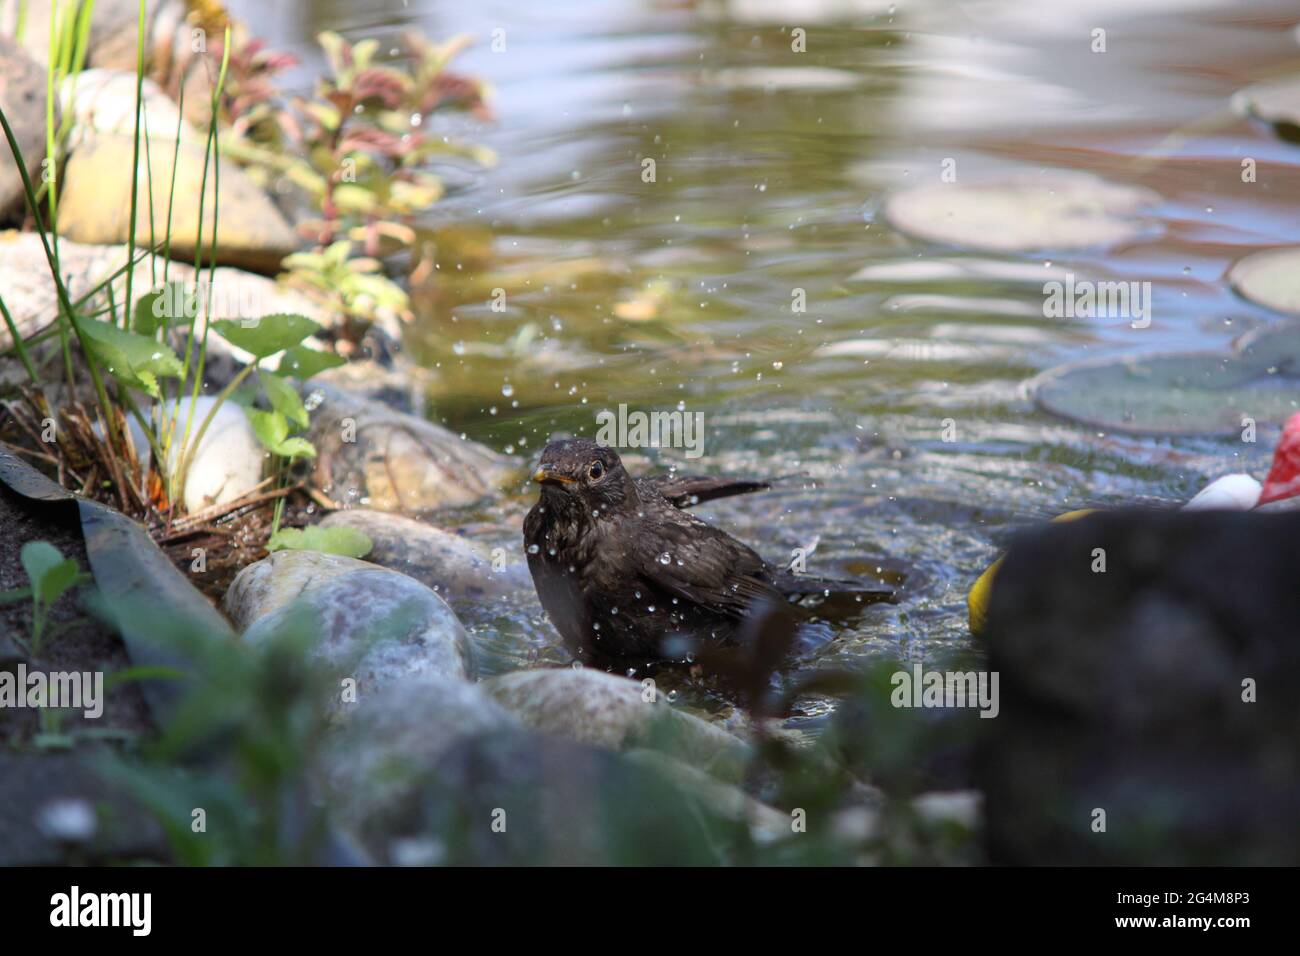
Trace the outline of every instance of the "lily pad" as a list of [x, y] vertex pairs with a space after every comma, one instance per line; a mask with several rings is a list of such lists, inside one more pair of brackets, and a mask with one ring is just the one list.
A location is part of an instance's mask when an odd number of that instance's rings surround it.
[[1300, 315], [1300, 246], [1256, 252], [1241, 259], [1229, 270], [1228, 279], [1239, 294], [1257, 304], [1279, 312]]
[[1080, 250], [1114, 245], [1151, 235], [1154, 225], [1147, 213], [1161, 198], [1146, 188], [1110, 183], [1090, 175], [1059, 171], [977, 183], [941, 183], [918, 187], [895, 194], [886, 203], [884, 215], [895, 228], [922, 240], [996, 252], [1023, 252], [1041, 250]]
[[1285, 421], [1300, 408], [1300, 324], [1289, 324], [1244, 336], [1231, 351], [1146, 355], [1072, 364], [1047, 371], [1028, 384], [1036, 403], [1048, 412], [1104, 430], [1147, 435], [1240, 435], [1244, 416], [1261, 423]]
[[1272, 126], [1277, 136], [1287, 142], [1300, 143], [1300, 77], [1290, 77], [1282, 79], [1255, 84], [1238, 91], [1232, 98], [1232, 107], [1240, 115], [1267, 123]]

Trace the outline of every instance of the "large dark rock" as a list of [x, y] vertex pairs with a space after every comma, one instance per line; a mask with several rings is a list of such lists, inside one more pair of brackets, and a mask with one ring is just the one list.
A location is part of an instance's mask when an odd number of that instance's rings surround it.
[[[1001, 715], [986, 722], [976, 770], [986, 794], [988, 851], [996, 862], [1034, 864], [1294, 864], [1300, 861], [1300, 694], [1300, 514], [1128, 512], [1099, 513], [1076, 522], [1050, 525], [1019, 539], [1008, 553], [994, 593], [987, 636], [990, 669], [1000, 672]], [[1254, 681], [1257, 701], [1244, 701], [1244, 681]], [[1097, 810], [1105, 811], [1105, 832], [1094, 830]], [[1092, 570], [1104, 551], [1105, 572]]]

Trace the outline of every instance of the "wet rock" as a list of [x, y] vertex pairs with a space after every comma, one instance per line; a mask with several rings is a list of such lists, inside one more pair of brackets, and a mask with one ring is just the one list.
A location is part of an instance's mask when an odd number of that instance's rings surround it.
[[[279, 551], [239, 572], [222, 605], [236, 625], [244, 628], [244, 640], [256, 644], [282, 629], [304, 628], [311, 634], [317, 659], [341, 678], [354, 678], [357, 698], [387, 693], [397, 682], [419, 676], [467, 677], [472, 668], [472, 650], [467, 634], [453, 612], [437, 594], [410, 577], [358, 561], [312, 552]], [[348, 704], [343, 693], [331, 706], [332, 713], [346, 716]]]
[[[1300, 679], [1300, 643], [1294, 638], [1300, 603], [1294, 570], [1300, 562], [1300, 514], [1129, 511], [1094, 514], [1074, 522], [1048, 525], [1015, 541], [1001, 568], [989, 615], [988, 668], [1000, 673], [1000, 713], [996, 719], [978, 721], [983, 737], [977, 759], [977, 778], [984, 793], [988, 849], [995, 862], [1024, 864], [1287, 865], [1300, 858], [1300, 833], [1293, 824], [1300, 801], [1300, 700], [1291, 691]], [[1105, 556], [1105, 573], [1093, 573], [1098, 556]]]
[[1086, 174], [1052, 171], [981, 183], [948, 183], [918, 187], [895, 194], [886, 202], [885, 215], [897, 229], [923, 240], [997, 252], [1086, 249], [1117, 244], [1149, 233], [1153, 227], [1144, 214], [1160, 200], [1151, 190], [1107, 182]]
[[[23, 157], [28, 174], [35, 186], [41, 183], [41, 166], [45, 153], [46, 78], [44, 69], [28, 57], [18, 45], [0, 36], [0, 105], [11, 127]], [[6, 214], [23, 206], [24, 194], [22, 180], [7, 141], [1, 140], [0, 153], [3, 157], [0, 167], [0, 214]]]
[[470, 504], [497, 492], [516, 472], [515, 461], [475, 442], [460, 438], [445, 428], [327, 385], [309, 383], [307, 390], [312, 411], [309, 438], [317, 449], [315, 481], [339, 507], [364, 506], [380, 510], [414, 513]]
[[266, 559], [255, 562], [242, 569], [231, 584], [223, 599], [222, 608], [238, 630], [244, 630], [260, 617], [290, 604], [306, 590], [349, 572], [374, 569], [376, 565], [353, 558], [313, 551], [284, 550], [271, 553]]
[[[194, 453], [185, 482], [183, 500], [187, 511], [191, 514], [212, 506], [231, 502], [253, 491], [261, 483], [266, 454], [241, 406], [228, 401], [220, 405]], [[177, 437], [169, 451], [169, 471], [178, 467], [181, 452], [180, 443], [193, 405], [193, 416], [190, 428], [191, 444], [216, 402], [215, 397], [202, 396], [192, 403], [188, 397], [180, 401], [176, 429]], [[142, 442], [142, 434], [136, 441]]]
[[495, 570], [493, 554], [489, 548], [419, 520], [389, 513], [359, 508], [332, 513], [320, 523], [322, 527], [349, 526], [365, 533], [373, 542], [373, 549], [366, 556], [367, 561], [404, 573], [427, 585], [453, 604], [499, 598], [522, 591], [531, 592], [533, 587], [530, 575], [521, 553], [512, 555], [514, 562]]
[[690, 765], [703, 768], [718, 776], [737, 779], [748, 756], [748, 747], [732, 734], [688, 713], [674, 709], [652, 685], [586, 668], [524, 670], [483, 680], [482, 687], [528, 727], [583, 743], [619, 751], [637, 747], [664, 751]]

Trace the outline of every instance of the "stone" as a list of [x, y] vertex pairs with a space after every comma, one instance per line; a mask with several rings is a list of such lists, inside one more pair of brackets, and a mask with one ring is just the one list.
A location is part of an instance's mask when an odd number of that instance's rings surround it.
[[[133, 138], [136, 119], [136, 76], [134, 71], [87, 69], [64, 80], [59, 91], [59, 101], [70, 127], [64, 150], [74, 154], [79, 146], [103, 135]], [[141, 89], [141, 134], [155, 144], [162, 140], [173, 142], [179, 137], [182, 143], [202, 148], [206, 142], [206, 131], [200, 132], [183, 120], [177, 105], [153, 80], [145, 77]], [[156, 179], [154, 185], [155, 203], [159, 197], [159, 187]]]
[[[136, 160], [132, 137], [120, 134], [90, 134], [67, 159], [59, 205], [58, 232], [77, 243], [104, 244], [126, 241], [130, 229], [131, 171]], [[222, 264], [269, 272], [277, 270], [283, 258], [299, 246], [295, 232], [268, 196], [234, 163], [222, 157], [218, 185], [211, 169], [204, 199], [202, 239], [207, 256], [215, 224], [218, 233], [217, 260]], [[177, 155], [173, 204], [166, 201], [172, 183], [174, 138], [152, 140], [148, 156], [142, 147], [139, 154], [137, 213], [134, 240], [137, 245], [148, 245], [151, 234], [160, 240], [167, 233], [169, 204], [171, 208], [171, 249], [173, 256], [193, 262], [199, 237], [199, 199], [202, 189], [204, 165], [203, 146], [181, 141]], [[148, 194], [150, 169], [154, 186], [153, 224], [151, 233]]]
[[[976, 784], [983, 791], [988, 852], [993, 863], [1072, 865], [1288, 865], [1300, 858], [1300, 833], [1293, 824], [1300, 801], [1300, 698], [1289, 691], [1300, 681], [1300, 643], [1294, 639], [1300, 596], [1293, 579], [1300, 560], [1300, 513], [1127, 511], [1096, 513], [1076, 521], [1049, 525], [1014, 540], [999, 573], [989, 615], [987, 668], [1000, 674], [999, 717], [977, 722], [982, 739], [976, 755]], [[1105, 556], [1105, 573], [1092, 572], [1099, 554]]]
[[[6, 230], [0, 234], [0, 287], [20, 333], [26, 340], [52, 324], [58, 309], [57, 293], [39, 235]], [[208, 285], [208, 270], [205, 266], [197, 334], [201, 337], [210, 301], [213, 318], [242, 318], [288, 312], [302, 313], [328, 328], [335, 319], [305, 297], [270, 278], [228, 267], [216, 268]], [[62, 239], [59, 243], [59, 262], [71, 298], [76, 302], [126, 264], [127, 256], [123, 245], [89, 245]], [[136, 299], [151, 289], [154, 275], [147, 257], [135, 265], [132, 294]], [[211, 335], [209, 339], [210, 356], [217, 354], [246, 362], [251, 356]], [[194, 268], [186, 263], [172, 262], [167, 269], [168, 280], [180, 280], [193, 288]], [[113, 281], [113, 293], [119, 310], [125, 298], [125, 272]], [[107, 307], [108, 297], [101, 293], [91, 298], [86, 307], [91, 311]], [[0, 324], [0, 349], [7, 349], [12, 343], [7, 328]], [[155, 273], [161, 281], [164, 263], [159, 258]]]
[[345, 826], [360, 831], [384, 830], [418, 790], [426, 773], [451, 746], [465, 737], [519, 726], [511, 716], [476, 685], [454, 677], [426, 673], [395, 682], [381, 693], [361, 693], [344, 724], [332, 732], [322, 751], [325, 787]]
[[354, 558], [313, 551], [283, 550], [272, 552], [269, 556], [242, 569], [232, 582], [223, 599], [222, 608], [237, 630], [244, 631], [260, 617], [290, 604], [308, 588], [319, 585], [348, 572], [375, 569], [376, 565]]
[[[88, 41], [86, 65], [135, 72], [137, 57], [138, 0], [96, 0], [92, 15], [90, 36]], [[54, 5], [53, 0], [24, 0], [23, 4], [5, 4], [0, 7], [0, 31], [11, 38], [16, 32], [18, 7], [25, 6], [25, 23], [21, 43], [31, 57], [44, 68], [48, 59], [51, 16]], [[157, 40], [156, 31], [184, 16], [186, 4], [183, 0], [145, 0], [146, 56], [150, 60]], [[64, 0], [58, 7], [60, 16], [73, 5]]]
[[365, 556], [368, 561], [406, 574], [427, 585], [451, 603], [493, 600], [521, 592], [531, 593], [534, 587], [521, 551], [514, 562], [495, 571], [491, 552], [487, 547], [419, 520], [386, 512], [357, 508], [333, 513], [320, 522], [322, 527], [346, 526], [361, 531], [371, 539], [374, 548]]
[[[30, 58], [12, 41], [0, 36], [0, 105], [12, 129], [34, 188], [39, 188], [42, 178], [42, 161], [45, 157], [46, 89], [45, 70]], [[0, 139], [0, 153], [3, 157], [0, 167], [0, 213], [5, 215], [23, 208], [25, 200], [22, 180], [7, 141]]]
[[[253, 491], [261, 482], [267, 453], [259, 441], [243, 408], [229, 400], [219, 406], [192, 458], [183, 491], [185, 509], [191, 514], [212, 506], [229, 503]], [[215, 397], [201, 396], [193, 403], [194, 413], [190, 420], [191, 400], [187, 397], [180, 400], [174, 441], [169, 450], [169, 471], [176, 468], [180, 459], [180, 439], [184, 434], [187, 421], [192, 421], [190, 428], [191, 443], [216, 402]]]
[[315, 483], [340, 508], [363, 506], [389, 512], [418, 513], [472, 504], [493, 495], [517, 473], [517, 462], [480, 444], [457, 436], [446, 428], [324, 384], [309, 382], [305, 389], [312, 412], [308, 438], [316, 448]]
[[[450, 607], [433, 591], [404, 574], [315, 552], [280, 551], [242, 570], [223, 599], [223, 608], [250, 644], [259, 644], [283, 629], [306, 626], [312, 635], [314, 659], [340, 678], [355, 678], [358, 698], [384, 694], [400, 680], [431, 675], [466, 679], [472, 668], [472, 649], [466, 632]], [[331, 714], [345, 715], [348, 706], [341, 696], [330, 705]]]
[[409, 802], [400, 828], [390, 828], [388, 836], [423, 844], [439, 863], [486, 865], [712, 865], [735, 861], [731, 849], [744, 844], [746, 826], [730, 805], [715, 805], [716, 797], [682, 782], [662, 766], [633, 755], [620, 754], [527, 730], [501, 730], [463, 738], [446, 751], [430, 769], [418, 798]]
[[719, 780], [702, 770], [657, 750], [634, 749], [628, 752], [629, 759], [675, 783], [686, 793], [726, 819], [741, 823], [748, 827], [751, 836], [760, 842], [771, 842], [792, 833], [791, 817], [763, 803], [736, 786]]
[[748, 747], [738, 738], [717, 726], [671, 706], [657, 690], [640, 682], [588, 668], [563, 668], [520, 671], [491, 677], [481, 683], [484, 689], [526, 726], [545, 733], [612, 750], [651, 748], [664, 751], [685, 763], [729, 779], [738, 779], [749, 754]]

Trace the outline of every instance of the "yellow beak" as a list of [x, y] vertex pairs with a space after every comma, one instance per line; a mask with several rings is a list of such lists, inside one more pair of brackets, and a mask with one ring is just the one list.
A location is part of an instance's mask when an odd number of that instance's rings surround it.
[[539, 467], [532, 476], [531, 480], [537, 483], [543, 483], [549, 481], [564, 483], [572, 483], [574, 479], [550, 471], [544, 467]]

